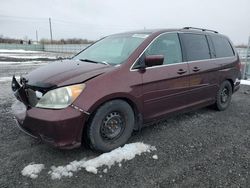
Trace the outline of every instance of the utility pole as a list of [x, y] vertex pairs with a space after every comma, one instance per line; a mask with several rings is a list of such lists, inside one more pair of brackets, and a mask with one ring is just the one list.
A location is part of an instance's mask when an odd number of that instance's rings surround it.
[[36, 29], [36, 40], [38, 44], [38, 31]]
[[51, 45], [53, 40], [52, 33], [52, 29], [51, 22], [51, 18], [49, 18], [49, 19], [50, 33], [51, 43]]

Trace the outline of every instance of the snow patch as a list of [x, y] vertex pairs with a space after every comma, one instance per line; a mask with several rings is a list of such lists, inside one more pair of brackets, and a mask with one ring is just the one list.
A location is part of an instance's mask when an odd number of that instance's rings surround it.
[[[7, 82], [12, 81], [12, 76], [10, 77], [0, 77], [0, 82]], [[17, 76], [16, 79], [20, 79], [21, 78]]]
[[58, 58], [54, 56], [50, 56], [36, 55], [21, 55], [23, 54], [18, 55], [17, 53], [17, 55], [7, 54], [0, 54], [0, 57], [17, 58], [15, 59], [38, 59], [42, 58], [49, 59], [56, 59]]
[[22, 65], [22, 64], [35, 65], [48, 64], [48, 62], [44, 61], [22, 61], [18, 62], [8, 61], [2, 61], [4, 62], [0, 62], [0, 65], [11, 65], [15, 64]]
[[241, 80], [240, 84], [245, 85], [250, 85], [250, 80]]
[[[50, 174], [52, 179], [60, 179], [63, 177], [71, 177], [73, 174], [73, 172], [76, 172], [82, 169], [84, 169], [89, 172], [95, 174], [99, 173], [98, 172], [98, 168], [104, 166], [104, 165], [109, 167], [108, 168], [111, 168], [111, 166], [117, 163], [121, 163], [124, 159], [124, 161], [131, 160], [137, 155], [141, 155], [143, 153], [153, 151], [157, 149], [155, 147], [141, 142], [139, 142], [135, 143], [127, 144], [122, 147], [120, 147], [111, 151], [107, 153], [102, 154], [99, 156], [95, 158], [89, 160], [83, 159], [79, 161], [73, 161], [68, 164], [69, 165], [63, 166], [57, 166], [59, 167], [52, 166], [50, 171], [47, 173]], [[106, 167], [102, 172], [107, 173], [107, 169]]]
[[37, 53], [40, 51], [30, 51], [19, 49], [15, 49], [11, 50], [7, 49], [0, 49], [0, 53]]
[[44, 164], [31, 164], [27, 166], [21, 171], [23, 172], [21, 172], [23, 176], [30, 177], [30, 178], [35, 179], [37, 178], [39, 173], [45, 168]]
[[98, 171], [96, 167], [92, 166], [87, 166], [86, 169], [86, 171], [94, 174], [97, 174]]
[[21, 102], [17, 100], [12, 104], [11, 109], [14, 114], [25, 114], [26, 110], [26, 106]]
[[158, 156], [157, 155], [153, 155], [152, 158], [156, 160], [158, 159]]

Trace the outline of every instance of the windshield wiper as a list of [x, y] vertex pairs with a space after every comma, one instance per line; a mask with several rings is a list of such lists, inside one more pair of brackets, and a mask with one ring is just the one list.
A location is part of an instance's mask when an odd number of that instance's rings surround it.
[[101, 62], [97, 61], [96, 61], [88, 59], [80, 59], [78, 60], [92, 63], [100, 64], [111, 65], [105, 61], [99, 61]]

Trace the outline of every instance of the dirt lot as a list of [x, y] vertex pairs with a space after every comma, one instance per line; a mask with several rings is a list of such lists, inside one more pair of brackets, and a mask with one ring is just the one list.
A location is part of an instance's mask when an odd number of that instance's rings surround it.
[[[151, 154], [145, 154], [138, 156], [133, 160], [122, 163], [122, 168], [115, 164], [107, 173], [102, 173], [97, 175], [91, 174], [83, 170], [76, 173], [70, 178], [64, 178], [60, 180], [51, 180], [46, 170], [42, 171], [38, 178], [34, 180], [21, 175], [22, 169], [31, 162], [46, 164], [44, 165], [48, 168], [53, 165], [59, 166], [67, 164], [71, 161], [94, 157], [100, 155], [87, 149], [82, 148], [69, 151], [54, 149], [23, 134], [16, 126], [12, 117], [11, 108], [14, 98], [11, 93], [9, 81], [0, 82], [0, 165], [0, 187], [42, 187], [110, 187], [223, 187], [227, 186], [234, 187], [247, 187], [250, 183], [250, 90], [250, 86], [242, 86], [240, 90], [233, 96], [232, 103], [229, 109], [223, 112], [218, 112], [208, 108], [201, 109], [194, 112], [179, 115], [143, 129], [140, 133], [136, 133], [128, 142], [143, 142], [154, 146], [158, 149], [154, 153], [158, 155], [159, 160], [153, 160]], [[7, 71], [10, 73], [20, 70], [20, 66], [4, 65], [0, 66], [2, 75]], [[40, 65], [34, 65], [24, 68], [30, 70]]]

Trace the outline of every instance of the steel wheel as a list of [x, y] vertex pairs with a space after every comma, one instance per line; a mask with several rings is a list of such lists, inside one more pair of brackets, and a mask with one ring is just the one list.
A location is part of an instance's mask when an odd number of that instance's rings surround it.
[[228, 101], [229, 97], [229, 89], [226, 87], [222, 90], [221, 95], [221, 101], [222, 103], [226, 103]]
[[108, 101], [98, 108], [91, 118], [87, 130], [87, 138], [89, 146], [94, 149], [98, 151], [105, 152], [110, 151], [125, 144], [131, 135], [133, 131], [135, 122], [134, 112], [130, 105], [126, 102], [122, 100], [117, 99], [117, 100]]
[[124, 129], [125, 124], [125, 120], [121, 113], [117, 112], [111, 112], [105, 117], [101, 126], [100, 132], [103, 139], [108, 140], [114, 140], [119, 137], [122, 133]]
[[226, 80], [227, 81], [222, 82], [222, 84], [221, 84], [219, 89], [217, 93], [215, 106], [217, 110], [222, 111], [228, 108], [230, 104], [232, 96], [232, 86], [230, 82]]

